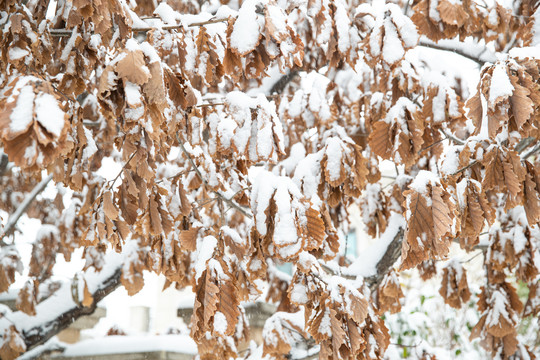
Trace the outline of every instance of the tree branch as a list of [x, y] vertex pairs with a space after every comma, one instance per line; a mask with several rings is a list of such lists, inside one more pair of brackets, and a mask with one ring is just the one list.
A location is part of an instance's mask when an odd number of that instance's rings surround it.
[[10, 234], [13, 230], [20, 217], [24, 214], [30, 205], [34, 200], [45, 188], [52, 179], [54, 175], [50, 174], [40, 182], [24, 200], [19, 206], [14, 213], [10, 216], [6, 225], [0, 235], [0, 241], [6, 236]]
[[[100, 301], [116, 289], [120, 284], [120, 280], [122, 272], [120, 266], [108, 277], [104, 280], [96, 291], [92, 294], [93, 298], [93, 302], [91, 306], [87, 307], [80, 305], [67, 309], [52, 320], [47, 322], [36, 325], [28, 329], [23, 329], [22, 334], [28, 351], [32, 348], [42, 344], [61, 331], [71, 325], [74, 321], [83, 316], [92, 314]], [[56, 301], [54, 298], [50, 301]]]
[[376, 265], [376, 274], [365, 279], [369, 287], [372, 291], [376, 289], [384, 277], [388, 272], [397, 260], [401, 255], [401, 244], [403, 240], [404, 234], [404, 229], [400, 228], [394, 237], [392, 241], [388, 246], [386, 252]]
[[275, 94], [281, 94], [289, 82], [290, 82], [295, 78], [299, 71], [295, 70], [291, 70], [288, 74], [283, 75], [271, 88], [270, 91], [270, 95]]
[[3, 175], [8, 169], [9, 160], [7, 154], [5, 154], [1, 149], [0, 152], [0, 176], [4, 176]]
[[[210, 188], [206, 180], [202, 175], [200, 171], [194, 162], [191, 156], [187, 151], [184, 146], [181, 140], [177, 134], [177, 140], [182, 151], [187, 158], [191, 165], [194, 170], [205, 186], [205, 187]], [[230, 206], [234, 208], [240, 212], [245, 216], [251, 219], [252, 217], [245, 208], [235, 203], [233, 200], [226, 197], [218, 191], [212, 190], [213, 193]]]
[[463, 168], [458, 169], [457, 171], [450, 175], [452, 176], [456, 175], [470, 168], [478, 163], [478, 162], [476, 159], [469, 164], [468, 165], [463, 167]]
[[457, 144], [460, 145], [464, 145], [465, 143], [464, 141], [458, 138], [449, 132], [447, 132], [444, 130], [440, 130], [442, 134], [446, 136], [449, 139], [453, 141]]
[[528, 153], [523, 154], [522, 159], [525, 160], [536, 153], [540, 151], [540, 142], [538, 142], [534, 147], [527, 152]]
[[[166, 25], [159, 28], [157, 27], [133, 27], [132, 30], [134, 33], [143, 32], [147, 32], [156, 29], [167, 30], [174, 30], [179, 29], [184, 26], [181, 24], [177, 25]], [[217, 18], [201, 22], [197, 22], [186, 25], [189, 27], [195, 27], [207, 25], [214, 24], [222, 22], [227, 22], [229, 18]], [[56, 37], [68, 37], [72, 35], [73, 30], [65, 29], [51, 29], [50, 32], [51, 36]]]
[[459, 42], [455, 42], [446, 46], [442, 42], [436, 43], [423, 39], [417, 44], [420, 46], [437, 50], [446, 51], [452, 52], [475, 62], [481, 66], [482, 66], [487, 62], [495, 62], [496, 58], [494, 54], [490, 53], [486, 48], [482, 48], [478, 54], [472, 54], [468, 52], [464, 49], [463, 43]]

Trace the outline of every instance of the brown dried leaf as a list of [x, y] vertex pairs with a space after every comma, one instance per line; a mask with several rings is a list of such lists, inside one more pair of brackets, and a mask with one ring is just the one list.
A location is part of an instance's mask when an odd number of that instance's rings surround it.
[[103, 195], [103, 210], [105, 214], [108, 218], [112, 220], [116, 220], [118, 218], [119, 212], [119, 211], [113, 202], [112, 197], [113, 196], [111, 192], [110, 191], [106, 191]]
[[196, 249], [196, 242], [199, 229], [198, 227], [194, 227], [196, 228], [191, 228], [187, 230], [181, 230], [179, 236], [179, 240], [182, 248], [188, 251], [195, 251]]
[[125, 57], [120, 60], [117, 64], [115, 69], [119, 77], [120, 77], [126, 81], [128, 81], [138, 85], [142, 85], [146, 83], [150, 78], [150, 72], [146, 66], [143, 52], [140, 50], [133, 51], [125, 51]]
[[4, 329], [4, 333], [2, 335], [3, 343], [0, 349], [0, 358], [6, 360], [13, 360], [17, 358], [20, 354], [26, 351], [26, 346], [24, 340], [14, 325], [10, 325], [9, 328]]
[[454, 3], [447, 0], [442, 0], [437, 4], [437, 9], [439, 12], [442, 21], [449, 25], [454, 25], [460, 27], [467, 21], [469, 17], [467, 13], [463, 8], [463, 4], [458, 3]]
[[524, 206], [526, 213], [528, 222], [530, 226], [534, 226], [534, 224], [538, 224], [540, 221], [540, 171], [533, 166], [529, 161], [525, 161], [525, 166], [527, 170], [527, 174], [525, 180], [523, 188], [524, 190], [523, 196], [524, 200]]
[[[450, 240], [445, 236], [452, 232], [452, 219], [454, 215], [455, 206], [450, 200], [449, 194], [439, 185], [427, 184], [425, 193], [419, 193], [412, 189], [405, 192], [407, 198], [406, 202], [407, 220], [407, 228], [405, 232], [405, 238], [402, 244], [402, 260], [401, 269], [408, 269], [413, 267], [428, 259], [437, 259], [445, 257], [449, 250]], [[428, 198], [430, 203], [428, 206]]]
[[30, 278], [19, 292], [16, 302], [16, 308], [21, 311], [29, 315], [33, 316], [37, 315], [36, 314], [35, 306], [37, 305], [37, 295], [36, 290], [37, 292], [36, 283]]
[[150, 74], [150, 78], [148, 82], [144, 84], [143, 89], [145, 95], [147, 99], [150, 104], [156, 104], [161, 112], [166, 106], [166, 96], [162, 68], [160, 64], [157, 61], [150, 63], [149, 68]]
[[471, 294], [469, 290], [465, 269], [456, 261], [452, 261], [443, 269], [443, 280], [439, 292], [447, 304], [454, 308], [459, 309], [470, 298]]

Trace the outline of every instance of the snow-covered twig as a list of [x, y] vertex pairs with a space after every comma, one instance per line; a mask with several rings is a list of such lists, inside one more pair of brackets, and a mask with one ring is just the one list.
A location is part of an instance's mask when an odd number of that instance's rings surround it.
[[442, 134], [446, 136], [447, 138], [451, 140], [458, 145], [464, 145], [465, 143], [464, 141], [458, 138], [449, 132], [448, 132], [444, 130], [440, 130]]
[[7, 154], [5, 154], [1, 149], [0, 151], [0, 176], [1, 176], [8, 170], [9, 160]]
[[467, 44], [461, 42], [451, 41], [446, 42], [440, 41], [437, 44], [427, 39], [420, 39], [419, 46], [430, 48], [437, 50], [446, 51], [452, 52], [475, 62], [481, 66], [482, 66], [487, 62], [495, 62], [496, 58], [494, 54], [490, 52], [487, 48], [482, 48], [481, 51], [476, 54], [470, 51], [470, 46]]
[[478, 161], [476, 160], [474, 160], [466, 166], [462, 167], [464, 168], [459, 169], [452, 174], [450, 175], [456, 175], [470, 168], [478, 163]]
[[531, 156], [537, 153], [538, 152], [540, 152], [540, 142], [538, 142], [532, 149], [527, 152], [528, 153], [523, 154], [522, 159], [525, 160]]
[[447, 137], [440, 139], [427, 146], [423, 148], [418, 151], [418, 154], [422, 154], [421, 153], [430, 149], [440, 143], [444, 141], [450, 139]]
[[[25, 343], [28, 350], [44, 343], [59, 332], [72, 324], [77, 319], [83, 316], [92, 314], [100, 301], [116, 289], [120, 284], [121, 272], [121, 264], [111, 272], [107, 271], [108, 275], [103, 271], [99, 273], [96, 280], [98, 280], [97, 289], [92, 293], [93, 301], [92, 305], [88, 307], [72, 303], [72, 306], [61, 307], [57, 305], [63, 303], [58, 299], [69, 298], [63, 294], [58, 294], [62, 289], [58, 290], [57, 293], [37, 306], [44, 309], [46, 308], [54, 314], [41, 312], [52, 320], [42, 322], [39, 318], [34, 320], [31, 316], [28, 320], [29, 326], [25, 326], [26, 319], [24, 319], [28, 315], [20, 313], [21, 317], [20, 325]], [[65, 291], [69, 292], [70, 284], [65, 285]]]
[[[212, 192], [217, 196], [223, 201], [240, 212], [245, 216], [251, 219], [252, 217], [245, 208], [235, 203], [233, 200], [226, 197], [218, 191], [214, 190]], [[177, 139], [180, 147], [182, 151], [187, 158], [191, 165], [194, 170], [205, 186], [208, 187], [208, 184], [206, 180], [202, 175], [200, 171], [194, 162], [191, 156], [187, 151], [184, 146], [181, 140], [177, 134]]]
[[400, 227], [392, 241], [388, 246], [385, 253], [379, 261], [376, 266], [376, 274], [365, 279], [369, 287], [372, 291], [377, 288], [381, 281], [401, 255], [401, 244], [403, 240], [404, 234], [404, 229]]
[[[184, 26], [181, 24], [176, 25], [166, 25], [159, 28], [155, 27], [133, 27], [132, 30], [134, 33], [143, 32], [147, 32], [155, 29], [166, 30], [174, 30], [179, 29]], [[206, 21], [193, 23], [186, 26], [190, 27], [195, 27], [213, 24], [224, 22], [228, 21], [228, 18], [218, 18], [216, 19], [211, 19]], [[65, 29], [51, 29], [50, 32], [51, 36], [56, 37], [71, 37], [73, 30]]]
[[37, 196], [37, 195], [41, 193], [52, 179], [54, 175], [50, 174], [40, 182], [24, 200], [19, 206], [14, 213], [10, 216], [6, 225], [0, 235], [0, 240], [2, 240], [5, 236], [10, 234], [13, 229], [21, 216], [25, 213], [27, 209]]

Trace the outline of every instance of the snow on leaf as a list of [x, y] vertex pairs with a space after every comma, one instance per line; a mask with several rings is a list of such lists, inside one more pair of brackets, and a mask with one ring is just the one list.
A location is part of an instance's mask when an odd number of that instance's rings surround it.
[[145, 63], [144, 54], [137, 43], [131, 38], [126, 44], [126, 48], [125, 55], [117, 62], [115, 70], [120, 78], [138, 85], [143, 85], [149, 80], [151, 76], [150, 72]]
[[32, 76], [25, 76], [14, 79], [9, 85], [5, 96], [0, 103], [0, 138], [4, 143], [4, 149], [12, 161], [23, 168], [35, 169], [44, 168], [69, 149], [66, 140], [68, 129], [68, 114], [63, 110], [63, 106], [60, 102], [60, 98], [50, 83], [43, 81]]
[[414, 47], [417, 43], [419, 38], [415, 26], [409, 18], [403, 15], [398, 6], [394, 4], [387, 4], [383, 12], [377, 16], [374, 28], [366, 39], [366, 43], [368, 46], [368, 53], [371, 57], [370, 61], [374, 63], [379, 62], [383, 62], [389, 66], [395, 66], [404, 56], [407, 49]]
[[468, 284], [465, 270], [459, 262], [455, 260], [451, 260], [443, 270], [442, 283], [439, 292], [447, 304], [455, 308], [459, 308], [468, 301], [471, 295]]
[[239, 55], [243, 56], [254, 50], [260, 41], [261, 35], [261, 26], [262, 18], [260, 19], [256, 11], [256, 7], [259, 2], [256, 0], [248, 0], [243, 2], [238, 14], [236, 21], [234, 23], [232, 32], [230, 36], [230, 48]]
[[0, 348], [0, 356], [2, 359], [11, 360], [16, 359], [20, 354], [26, 350], [26, 346], [22, 337], [15, 326], [13, 324], [7, 328], [5, 328], [2, 337], [2, 344]]

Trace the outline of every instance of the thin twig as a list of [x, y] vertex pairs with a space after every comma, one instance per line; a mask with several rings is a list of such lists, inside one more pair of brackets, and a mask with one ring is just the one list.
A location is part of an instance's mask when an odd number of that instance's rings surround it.
[[441, 139], [436, 141], [430, 145], [426, 147], [419, 150], [418, 153], [419, 154], [420, 154], [425, 151], [428, 150], [444, 141], [450, 139], [447, 137]]
[[[202, 174], [194, 162], [191, 156], [187, 151], [184, 146], [181, 139], [177, 136], [178, 143], [182, 151], [187, 158], [193, 168], [205, 186], [205, 187], [209, 188], [208, 184], [206, 180], [202, 175]], [[216, 195], [223, 201], [240, 212], [245, 216], [251, 219], [252, 217], [246, 210], [245, 208], [239, 205], [216, 190], [211, 191]]]
[[135, 151], [129, 158], [126, 163], [125, 163], [120, 171], [113, 180], [108, 189], [111, 190], [114, 185], [116, 181], [121, 175], [127, 166], [134, 157], [137, 152]]
[[210, 103], [205, 103], [197, 105], [194, 106], [200, 108], [208, 107], [224, 105], [226, 104], [223, 102], [216, 103], [208, 102]]
[[417, 344], [411, 345], [400, 344], [396, 343], [390, 343], [390, 345], [392, 345], [404, 348], [413, 348], [417, 347], [421, 344], [422, 340]]
[[[177, 25], [167, 25], [160, 27], [133, 27], [132, 30], [134, 32], [147, 32], [156, 29], [169, 31], [170, 30], [176, 30], [183, 27], [182, 23]], [[224, 22], [228, 21], [228, 18], [216, 18], [218, 19], [213, 19], [201, 22], [197, 22], [186, 25], [189, 27], [195, 27], [213, 24]], [[72, 30], [66, 29], [51, 29], [50, 32], [51, 36], [56, 37], [67, 37], [72, 35]]]
[[540, 151], [540, 142], [538, 142], [534, 147], [522, 156], [522, 159], [525, 160], [536, 153]]
[[288, 84], [290, 82], [295, 78], [298, 73], [298, 70], [292, 70], [287, 74], [283, 75], [271, 88], [269, 93], [272, 94], [281, 94]]
[[217, 198], [210, 198], [206, 199], [203, 199], [206, 201], [201, 202], [198, 206], [193, 209], [196, 210], [206, 205], [211, 202], [218, 200]]
[[438, 44], [426, 42], [424, 41], [420, 41], [419, 46], [430, 48], [437, 50], [446, 51], [452, 52], [456, 54], [464, 57], [475, 62], [481, 66], [482, 66], [487, 62], [479, 58], [481, 54], [476, 56], [474, 55], [469, 54], [460, 49], [454, 48], [448, 48]]
[[452, 174], [451, 175], [451, 176], [456, 175], [470, 168], [478, 163], [477, 159], [471, 162], [471, 163], [464, 167], [458, 170]]
[[0, 176], [1, 176], [6, 172], [8, 171], [9, 159], [7, 154], [5, 154], [1, 149], [0, 152]]
[[458, 138], [452, 134], [441, 129], [441, 133], [454, 142], [459, 145], [464, 145], [465, 143], [466, 142]]
[[84, 126], [93, 127], [99, 127], [101, 123], [102, 122], [96, 121], [84, 120], [83, 123]]
[[462, 261], [461, 264], [463, 264], [468, 263], [480, 255], [484, 253], [481, 251], [479, 252], [478, 253], [467, 260], [466, 261]]
[[53, 177], [53, 175], [51, 174], [45, 178], [37, 185], [34, 188], [31, 193], [27, 195], [27, 196], [12, 215], [10, 216], [6, 225], [0, 235], [0, 241], [7, 235], [9, 235], [14, 228], [17, 223], [19, 219], [26, 211], [30, 205], [34, 200], [46, 187]]

